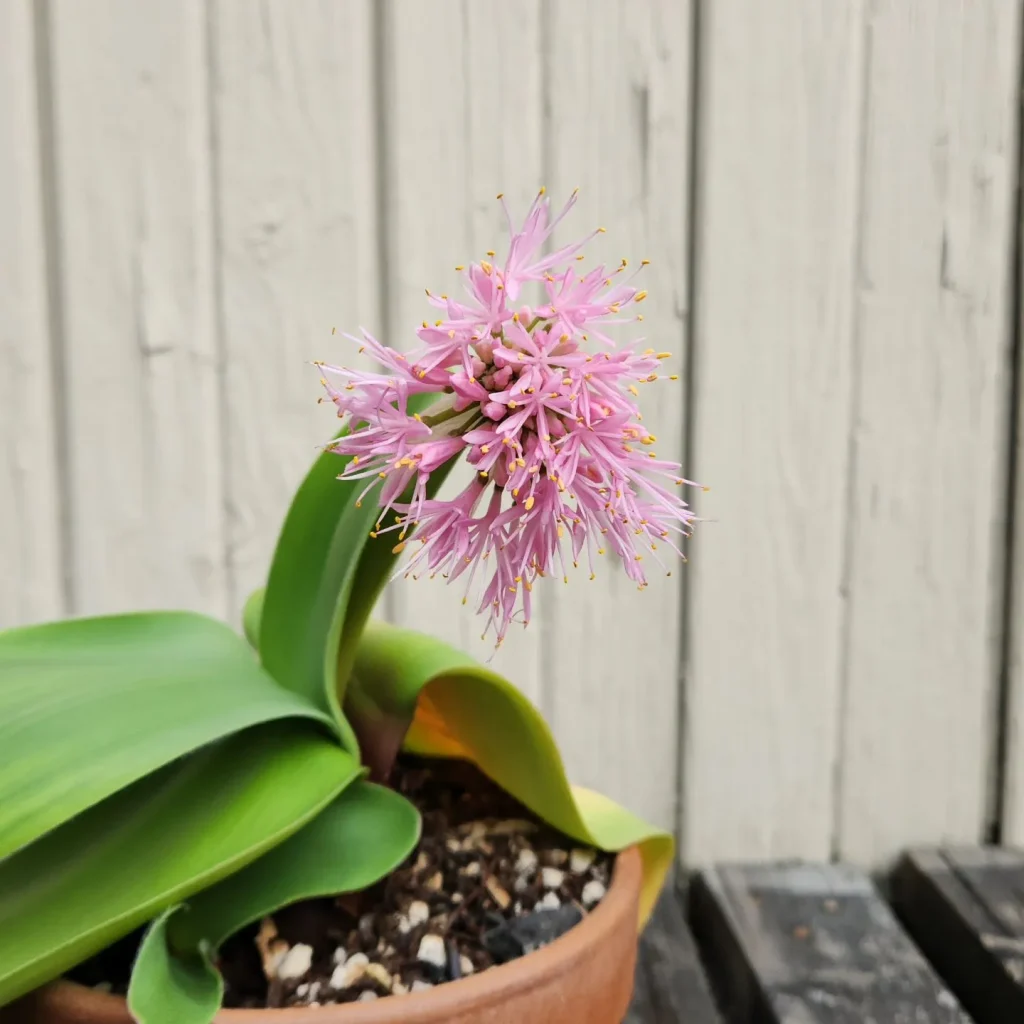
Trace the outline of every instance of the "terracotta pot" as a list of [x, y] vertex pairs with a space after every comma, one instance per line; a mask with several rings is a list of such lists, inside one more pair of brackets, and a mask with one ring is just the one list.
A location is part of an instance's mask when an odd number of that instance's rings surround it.
[[[328, 1007], [220, 1011], [215, 1024], [547, 1024], [579, 1024], [622, 1024], [632, 993], [637, 947], [638, 901], [642, 875], [640, 853], [633, 847], [618, 856], [609, 890], [599, 906], [571, 931], [540, 951], [474, 976], [439, 986], [428, 992]], [[133, 1024], [123, 999], [64, 981], [43, 988], [0, 1013], [3, 1024]]]

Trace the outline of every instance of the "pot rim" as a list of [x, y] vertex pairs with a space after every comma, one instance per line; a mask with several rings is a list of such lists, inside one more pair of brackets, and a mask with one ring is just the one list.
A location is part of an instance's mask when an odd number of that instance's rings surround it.
[[[445, 1008], [452, 1016], [508, 999], [514, 992], [533, 987], [559, 974], [568, 974], [578, 962], [587, 958], [590, 950], [621, 924], [623, 916], [636, 928], [636, 905], [643, 875], [641, 853], [635, 845], [617, 853], [609, 889], [596, 908], [578, 924], [544, 948], [477, 974], [439, 985], [430, 990], [364, 1003], [333, 1004], [324, 1006], [244, 1009], [220, 1009], [215, 1024], [266, 1024], [271, 1020], [276, 1024], [336, 1022], [343, 1008], [345, 1024], [380, 1024], [385, 1002], [395, 999], [395, 1010], [405, 1024], [437, 1020], [438, 1011]], [[114, 1021], [126, 1019], [126, 998], [104, 993], [65, 979], [52, 983], [46, 998], [52, 1010], [75, 1005], [81, 1021]]]

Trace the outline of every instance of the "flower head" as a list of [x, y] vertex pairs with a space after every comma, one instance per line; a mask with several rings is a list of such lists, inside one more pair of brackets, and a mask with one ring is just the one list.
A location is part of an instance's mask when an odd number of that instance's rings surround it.
[[[545, 242], [576, 201], [576, 192], [554, 219], [542, 189], [517, 232], [509, 216], [510, 242], [504, 264], [483, 260], [462, 269], [468, 298], [460, 301], [426, 292], [439, 316], [418, 329], [419, 346], [406, 356], [366, 334], [357, 341], [381, 367], [371, 372], [321, 364], [324, 387], [350, 429], [331, 449], [350, 457], [341, 477], [367, 479], [360, 501], [377, 486], [381, 512], [374, 535], [395, 531], [398, 549], [414, 549], [403, 571], [414, 578], [422, 571], [465, 581], [467, 595], [479, 583], [480, 606], [501, 645], [511, 621], [529, 622], [532, 588], [537, 579], [554, 573], [567, 578], [567, 566], [586, 558], [593, 579], [594, 558], [611, 551], [640, 588], [647, 586], [644, 557], [660, 560], [663, 549], [678, 556], [696, 518], [678, 491], [685, 481], [678, 464], [657, 458], [637, 406], [638, 386], [659, 380], [658, 365], [669, 353], [616, 347], [606, 328], [643, 320], [635, 310], [647, 294], [634, 285], [625, 260], [613, 270], [600, 266], [580, 277], [575, 270], [579, 251], [600, 228], [581, 242], [545, 254]], [[452, 501], [428, 497], [427, 485], [432, 472], [462, 453], [476, 470], [472, 482]], [[437, 402], [421, 414], [410, 411], [409, 398], [421, 394], [437, 394]], [[537, 293], [532, 306], [523, 299], [528, 288]]]

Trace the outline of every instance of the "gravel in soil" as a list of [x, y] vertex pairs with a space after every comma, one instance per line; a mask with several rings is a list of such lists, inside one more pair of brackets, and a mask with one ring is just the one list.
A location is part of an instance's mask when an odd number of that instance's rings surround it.
[[[423, 990], [476, 973], [541, 948], [578, 923], [604, 897], [613, 861], [606, 853], [579, 847], [540, 821], [468, 763], [402, 757], [390, 783], [417, 806], [424, 820], [421, 841], [406, 862], [379, 884], [361, 893], [295, 903], [234, 936], [223, 945], [218, 964], [226, 982], [225, 1006], [250, 1008], [330, 1004], [369, 1000]], [[117, 968], [118, 954], [133, 943], [131, 938], [74, 972], [77, 979], [123, 992], [125, 974]]]

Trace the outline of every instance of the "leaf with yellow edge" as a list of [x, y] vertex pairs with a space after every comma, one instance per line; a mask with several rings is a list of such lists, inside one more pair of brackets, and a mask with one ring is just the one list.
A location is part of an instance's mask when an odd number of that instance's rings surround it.
[[474, 763], [490, 778], [549, 824], [577, 841], [615, 852], [637, 844], [643, 861], [644, 882], [640, 903], [640, 926], [646, 922], [673, 859], [674, 844], [671, 835], [652, 826], [598, 793], [570, 785], [552, 734], [538, 711], [512, 684], [463, 653], [430, 636], [376, 622], [370, 624], [360, 639], [345, 707], [346, 715], [371, 723], [375, 733], [404, 737], [404, 749], [425, 756], [464, 758]]

